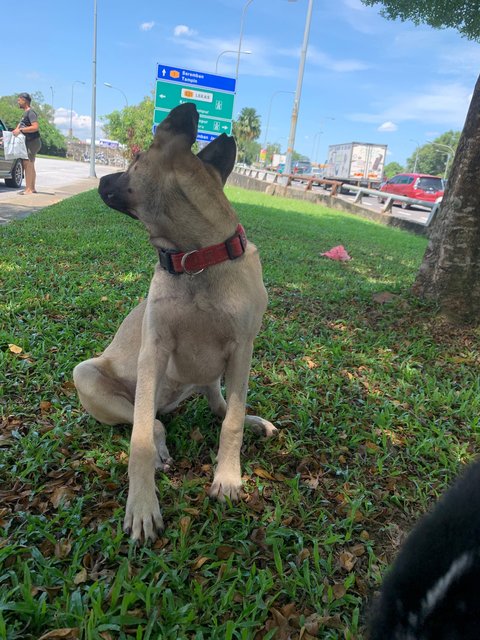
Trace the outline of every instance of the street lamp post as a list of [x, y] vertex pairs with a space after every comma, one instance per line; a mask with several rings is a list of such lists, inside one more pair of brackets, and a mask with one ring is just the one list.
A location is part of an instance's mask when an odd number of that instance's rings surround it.
[[410, 139], [410, 141], [412, 141], [416, 143], [416, 151], [414, 164], [413, 173], [415, 173], [417, 172], [417, 168], [419, 151], [419, 146], [420, 146], [418, 141], [413, 139]]
[[275, 92], [271, 95], [268, 112], [266, 123], [265, 132], [264, 143], [263, 148], [265, 148], [266, 149], [268, 141], [267, 136], [268, 138], [268, 132], [270, 119], [271, 111], [273, 100], [275, 96], [281, 93], [291, 94], [295, 94], [294, 93], [293, 91], [288, 91], [280, 90]]
[[89, 177], [96, 178], [95, 165], [95, 156], [96, 118], [96, 75], [97, 53], [97, 0], [94, 0], [93, 38], [92, 63], [92, 95], [91, 118], [91, 134], [90, 157], [90, 166]]
[[[216, 61], [215, 74], [218, 74], [218, 66], [219, 60], [221, 56], [227, 53], [233, 53], [238, 55], [238, 51], [236, 50], [223, 50], [218, 56]], [[248, 50], [239, 51], [241, 55], [242, 54], [248, 55], [252, 53], [252, 51]]]
[[76, 83], [85, 85], [84, 81], [75, 80], [72, 84], [71, 93], [71, 102], [70, 117], [69, 138], [72, 139], [73, 135], [73, 105], [74, 87]]
[[51, 103], [53, 113], [54, 111], [54, 91], [53, 86], [50, 86], [51, 93], [52, 97], [52, 101]]
[[287, 175], [291, 173], [292, 157], [295, 141], [296, 128], [302, 87], [305, 63], [307, 51], [313, 5], [313, 0], [309, 0], [306, 19], [302, 49], [298, 74], [297, 83], [291, 119], [290, 133], [288, 143], [284, 173]]
[[437, 147], [444, 148], [448, 150], [446, 164], [445, 163], [444, 180], [448, 179], [447, 178], [448, 170], [450, 159], [454, 157], [455, 153], [455, 150], [451, 146], [441, 143], [437, 143], [430, 141], [426, 141], [430, 144]]
[[126, 106], [127, 109], [129, 105], [128, 103], [128, 100], [125, 94], [121, 89], [117, 87], [112, 85], [111, 83], [105, 82], [104, 81], [104, 86], [114, 89], [120, 92], [123, 96], [125, 100]]
[[323, 134], [323, 130], [319, 130], [321, 131], [316, 132], [313, 139], [312, 152], [312, 161], [316, 163], [316, 157], [317, 153], [316, 148], [321, 136]]
[[[314, 139], [312, 151], [312, 159], [315, 163], [318, 155], [320, 139], [321, 136], [324, 132], [323, 128], [315, 134]], [[325, 120], [330, 120], [334, 121], [336, 117], [324, 116], [320, 119], [320, 125], [324, 127], [325, 125]]]
[[238, 47], [237, 54], [237, 58], [235, 78], [236, 82], [238, 82], [239, 67], [240, 61], [241, 49], [243, 34], [244, 21], [247, 8], [253, 0], [247, 0], [244, 6], [242, 13], [240, 28], [239, 42]]

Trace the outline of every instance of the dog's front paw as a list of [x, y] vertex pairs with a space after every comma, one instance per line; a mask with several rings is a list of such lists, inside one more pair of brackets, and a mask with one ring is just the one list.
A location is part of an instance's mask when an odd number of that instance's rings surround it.
[[164, 527], [163, 519], [160, 511], [159, 504], [154, 492], [149, 495], [146, 491], [141, 497], [133, 498], [129, 492], [126, 509], [126, 514], [124, 520], [124, 530], [134, 541], [139, 542], [143, 539], [144, 542], [151, 541], [155, 541], [158, 533], [162, 531]]
[[216, 472], [213, 483], [209, 491], [210, 498], [215, 498], [222, 502], [227, 498], [232, 501], [236, 501], [239, 499], [239, 495], [242, 485], [240, 474]]
[[161, 452], [157, 448], [157, 452], [155, 458], [155, 469], [158, 469], [164, 472], [168, 472], [172, 467], [174, 463], [173, 458], [169, 455], [168, 450]]
[[252, 427], [252, 429], [256, 435], [267, 438], [272, 437], [278, 435], [279, 430], [269, 421], [258, 416], [253, 416], [247, 415], [245, 421], [247, 425]]
[[164, 426], [157, 418], [154, 422], [154, 439], [156, 451], [155, 460], [155, 469], [159, 469], [165, 472], [169, 471], [173, 464], [173, 458], [171, 457], [166, 444], [166, 439]]

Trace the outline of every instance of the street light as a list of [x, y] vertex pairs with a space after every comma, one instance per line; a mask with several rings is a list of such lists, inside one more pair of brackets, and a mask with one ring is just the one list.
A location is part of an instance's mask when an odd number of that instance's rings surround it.
[[412, 141], [416, 143], [416, 151], [414, 164], [413, 173], [416, 173], [417, 171], [417, 167], [419, 150], [419, 146], [420, 146], [418, 141], [413, 139], [410, 139], [410, 141]]
[[[219, 73], [218, 72], [218, 66], [219, 60], [222, 55], [227, 53], [231, 53], [238, 54], [238, 50], [223, 50], [218, 56], [216, 61], [215, 74]], [[240, 51], [240, 54], [244, 54], [248, 55], [252, 53], [252, 51], [248, 50], [247, 50]]]
[[121, 89], [117, 87], [112, 85], [111, 83], [105, 82], [104, 81], [103, 85], [109, 88], [115, 89], [121, 93], [122, 93], [123, 96], [125, 100], [126, 106], [128, 109], [128, 100], [125, 94]]
[[91, 115], [91, 131], [89, 177], [92, 178], [96, 178], [95, 164], [96, 146], [95, 148], [96, 128], [96, 95], [97, 45], [97, 0], [94, 0], [93, 5], [93, 36], [92, 59], [92, 92]]
[[267, 140], [270, 118], [271, 111], [273, 100], [273, 98], [280, 93], [293, 94], [295, 93], [292, 91], [285, 91], [281, 90], [273, 93], [270, 99], [269, 107], [268, 112], [265, 131], [265, 135], [263, 148], [267, 149], [266, 148], [267, 146], [268, 138]]
[[288, 143], [284, 172], [287, 175], [291, 173], [292, 157], [295, 141], [295, 136], [303, 79], [304, 70], [310, 29], [311, 19], [313, 8], [313, 0], [309, 0], [306, 19], [302, 49], [301, 55], [296, 89], [291, 119], [290, 133]]
[[54, 91], [53, 86], [50, 86], [51, 93], [52, 97], [52, 102], [51, 104], [52, 108], [53, 113], [54, 111]]
[[444, 178], [445, 181], [447, 179], [448, 169], [448, 165], [449, 167], [450, 160], [455, 154], [455, 150], [451, 146], [441, 143], [436, 143], [431, 141], [427, 141], [427, 143], [434, 145], [432, 146], [442, 147], [448, 150], [446, 163], [445, 167]]
[[[321, 136], [324, 132], [323, 128], [315, 134], [314, 139], [312, 151], [312, 159], [315, 163], [318, 155], [318, 151], [320, 139]], [[320, 120], [320, 126], [325, 126], [325, 120], [330, 120], [334, 121], [336, 117], [324, 116]], [[315, 149], [316, 146], [316, 151]]]
[[312, 152], [311, 156], [313, 162], [316, 162], [316, 150], [317, 142], [319, 142], [320, 138], [323, 133], [323, 130], [319, 130], [321, 131], [316, 132], [313, 138]]
[[247, 0], [244, 6], [242, 13], [240, 28], [239, 42], [238, 47], [237, 54], [237, 58], [235, 78], [236, 82], [238, 81], [239, 68], [243, 33], [244, 22], [246, 10], [253, 0]]
[[70, 119], [69, 138], [72, 139], [73, 135], [72, 121], [73, 119], [73, 103], [74, 87], [76, 83], [85, 85], [84, 81], [75, 80], [72, 84], [71, 93], [71, 100]]

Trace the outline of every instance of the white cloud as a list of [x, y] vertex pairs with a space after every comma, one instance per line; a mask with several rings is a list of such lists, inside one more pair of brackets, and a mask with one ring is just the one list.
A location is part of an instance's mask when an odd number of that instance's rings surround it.
[[459, 82], [449, 84], [431, 85], [422, 92], [413, 93], [410, 95], [389, 93], [387, 99], [382, 102], [378, 101], [375, 105], [377, 112], [349, 114], [353, 121], [371, 123], [416, 121], [431, 125], [440, 125], [444, 126], [462, 128], [470, 101], [471, 87], [462, 86]]
[[191, 37], [197, 34], [197, 32], [186, 25], [177, 25], [174, 29], [174, 36], [177, 37], [186, 36]]
[[[91, 125], [92, 123], [91, 116], [87, 115], [81, 115], [74, 111], [72, 113], [72, 127], [74, 135], [79, 138], [82, 139], [91, 132]], [[70, 127], [70, 109], [60, 107], [55, 110], [54, 119], [54, 123], [64, 135], [68, 135]], [[96, 136], [103, 136], [102, 123], [97, 121], [96, 124]]]
[[397, 130], [398, 126], [392, 122], [391, 121], [387, 121], [380, 125], [377, 130], [380, 132], [393, 132]]
[[140, 25], [140, 30], [145, 31], [149, 31], [154, 27], [155, 23], [156, 22], [152, 21], [150, 22], [145, 22]]
[[334, 72], [341, 73], [365, 70], [369, 68], [369, 65], [357, 59], [336, 59], [325, 53], [318, 50], [314, 47], [310, 47], [308, 54], [308, 62]]

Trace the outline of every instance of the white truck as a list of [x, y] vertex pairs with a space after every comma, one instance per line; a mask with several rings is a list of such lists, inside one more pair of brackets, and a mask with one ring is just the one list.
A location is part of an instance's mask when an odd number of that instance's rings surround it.
[[329, 146], [325, 178], [339, 180], [346, 184], [353, 184], [376, 189], [382, 182], [387, 149], [387, 145], [353, 142]]

